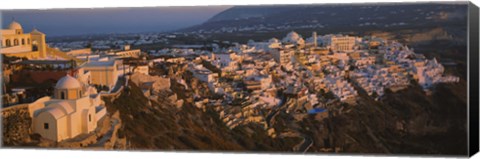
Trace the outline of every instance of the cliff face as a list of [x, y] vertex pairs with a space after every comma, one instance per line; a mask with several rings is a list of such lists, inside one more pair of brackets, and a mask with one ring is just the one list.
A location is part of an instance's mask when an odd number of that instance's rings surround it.
[[[305, 132], [305, 134], [311, 135], [315, 144], [311, 149], [318, 149], [322, 146], [330, 147], [339, 147], [343, 152], [364, 153], [420, 154], [463, 155], [467, 155], [467, 148], [465, 143], [467, 143], [467, 128], [465, 115], [467, 111], [466, 100], [465, 81], [458, 84], [445, 84], [439, 85], [431, 95], [426, 95], [419, 86], [413, 86], [401, 91], [387, 93], [382, 101], [376, 101], [361, 94], [362, 99], [359, 104], [352, 106], [348, 106], [343, 109], [343, 113], [327, 118], [324, 123], [317, 124], [311, 120], [305, 120], [302, 124], [310, 126], [310, 130]], [[317, 131], [317, 129], [321, 130], [321, 126], [329, 131]]]
[[31, 140], [29, 135], [32, 131], [31, 128], [32, 120], [29, 114], [28, 105], [20, 105], [14, 106], [7, 108], [2, 109], [1, 115], [2, 117], [2, 134], [3, 132], [2, 139], [3, 141], [2, 146], [18, 146], [26, 141]]

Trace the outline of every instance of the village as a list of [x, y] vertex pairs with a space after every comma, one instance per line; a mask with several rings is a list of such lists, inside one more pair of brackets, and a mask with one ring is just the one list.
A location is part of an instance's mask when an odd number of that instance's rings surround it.
[[[116, 41], [114, 46], [100, 43], [88, 48], [86, 43], [55, 44], [67, 49], [56, 48], [47, 44], [43, 33], [36, 29], [26, 34], [18, 22], [13, 21], [7, 29], [2, 30], [0, 53], [4, 56], [2, 81], [4, 86], [2, 108], [12, 109], [20, 106], [25, 107], [32, 121], [29, 125], [32, 133], [40, 134], [44, 138], [57, 142], [67, 141], [96, 132], [98, 136], [112, 136], [98, 133], [117, 133], [116, 126], [120, 121], [107, 111], [103, 97], [115, 97], [126, 90], [130, 80], [142, 89], [144, 96], [153, 101], [160, 102], [159, 94], [168, 94], [168, 100], [173, 102], [176, 107], [181, 108], [187, 103], [192, 103], [196, 108], [204, 110], [213, 108], [227, 127], [231, 129], [251, 123], [262, 125], [271, 137], [287, 136], [293, 132], [277, 132], [272, 119], [281, 111], [291, 114], [296, 121], [301, 121], [309, 116], [315, 116], [315, 120], [321, 120], [329, 116], [329, 105], [341, 104], [353, 107], [360, 101], [359, 94], [365, 93], [374, 100], [381, 100], [386, 93], [400, 91], [412, 85], [420, 85], [426, 94], [430, 93], [438, 83], [459, 83], [460, 78], [446, 73], [443, 65], [435, 58], [430, 59], [397, 41], [370, 36], [361, 37], [338, 34], [318, 35], [315, 31], [306, 39], [293, 30], [281, 39], [271, 38], [264, 41], [255, 41], [251, 40], [244, 44], [233, 42], [226, 48], [213, 43], [211, 50], [201, 48], [196, 45], [147, 50], [131, 49], [131, 45], [144, 42], [132, 42]], [[194, 94], [180, 94], [173, 86], [182, 85], [184, 90], [191, 90]], [[299, 149], [306, 151], [311, 143], [307, 144], [308, 139], [306, 136]], [[103, 144], [104, 140], [100, 139], [85, 145], [96, 145]], [[104, 119], [110, 120], [110, 131]], [[92, 51], [100, 47], [103, 51]], [[292, 133], [305, 136], [296, 131]], [[6, 113], [3, 109], [2, 115]]]

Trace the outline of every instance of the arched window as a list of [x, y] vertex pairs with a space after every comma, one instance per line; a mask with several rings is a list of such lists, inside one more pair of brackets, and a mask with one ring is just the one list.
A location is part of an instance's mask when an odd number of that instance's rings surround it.
[[14, 39], [14, 46], [20, 45], [19, 44], [19, 40], [18, 39]]
[[23, 39], [21, 41], [23, 46], [24, 44], [25, 46], [25, 39]]
[[88, 118], [89, 116], [89, 121], [90, 123], [92, 119], [91, 118], [91, 114], [89, 114]]
[[61, 92], [61, 96], [60, 99], [65, 99], [65, 93], [63, 92]]
[[11, 40], [9, 39], [6, 40], [6, 45], [7, 47], [11, 46]]
[[30, 44], [30, 39], [28, 37], [27, 42], [27, 44]]

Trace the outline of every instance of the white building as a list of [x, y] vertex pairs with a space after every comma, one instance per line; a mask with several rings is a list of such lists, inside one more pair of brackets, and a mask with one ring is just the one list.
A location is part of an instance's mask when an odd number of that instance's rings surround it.
[[292, 58], [294, 54], [294, 51], [290, 49], [276, 49], [271, 51], [272, 55], [273, 56], [275, 61], [281, 65], [285, 65], [293, 60], [292, 59]]
[[211, 55], [213, 56], [211, 57], [215, 60], [214, 61], [218, 62], [218, 63], [220, 67], [221, 68], [229, 66], [232, 61], [233, 56], [235, 56], [235, 54], [233, 53], [215, 53]]
[[33, 120], [32, 127], [34, 133], [38, 133], [43, 137], [58, 142], [67, 139], [75, 137], [81, 134], [87, 134], [95, 130], [97, 126], [97, 122], [106, 115], [106, 110], [99, 96], [94, 88], [82, 83], [75, 78], [69, 75], [67, 75], [59, 80], [56, 85], [53, 98], [43, 98], [29, 105], [29, 109]]
[[297, 46], [303, 47], [305, 44], [305, 40], [297, 33], [293, 31], [289, 33], [288, 32], [287, 36], [282, 39], [282, 43], [289, 44], [293, 44]]
[[90, 72], [91, 76], [91, 84], [101, 85], [106, 86], [110, 88], [113, 88], [118, 79], [118, 70], [117, 66], [120, 61], [113, 60], [110, 60], [106, 61], [89, 61], [81, 67], [85, 70]]
[[356, 43], [356, 37], [348, 36], [332, 36], [331, 39], [330, 48], [334, 51], [349, 51], [353, 50]]
[[189, 66], [189, 71], [191, 71], [192, 72], [194, 77], [195, 77], [201, 81], [203, 82], [207, 82], [211, 81], [214, 77], [218, 77], [218, 74], [216, 73], [214, 73], [209, 70], [201, 65], [197, 65], [191, 64]]
[[443, 76], [444, 71], [444, 67], [434, 58], [433, 60], [429, 60], [424, 64], [426, 65], [417, 65], [414, 67], [415, 75], [417, 78], [419, 84], [425, 89], [429, 88], [433, 85], [437, 83], [458, 82], [459, 82], [459, 77], [451, 76]]

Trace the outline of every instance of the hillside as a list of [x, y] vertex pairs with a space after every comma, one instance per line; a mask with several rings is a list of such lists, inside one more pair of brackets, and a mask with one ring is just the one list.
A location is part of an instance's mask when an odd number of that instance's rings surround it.
[[214, 150], [219, 151], [271, 151], [292, 151], [292, 147], [299, 142], [299, 138], [291, 138], [283, 140], [275, 140], [267, 136], [266, 131], [259, 125], [253, 124], [238, 127], [232, 130], [226, 127], [213, 109], [208, 109], [204, 112], [192, 105], [187, 104], [181, 108], [177, 108], [168, 98], [167, 94], [160, 95], [158, 102], [147, 99], [136, 85], [131, 82], [128, 89], [116, 100], [112, 102], [106, 102], [107, 107], [109, 112], [114, 112], [118, 110], [123, 124], [119, 132], [120, 137], [126, 136], [129, 143], [127, 149], [140, 150], [154, 149], [157, 150], [189, 150], [210, 151]]
[[[179, 150], [245, 152], [298, 152], [297, 147], [302, 147], [304, 143], [312, 144], [306, 153], [332, 152], [371, 153], [461, 155], [466, 153], [466, 147], [457, 145], [465, 145], [466, 124], [466, 103], [465, 80], [458, 84], [440, 84], [431, 95], [426, 95], [419, 86], [414, 85], [405, 90], [394, 93], [388, 92], [383, 100], [375, 101], [360, 91], [359, 103], [354, 105], [341, 104], [328, 107], [330, 114], [323, 120], [319, 120], [312, 116], [299, 121], [294, 120], [294, 114], [285, 112], [289, 102], [280, 108], [277, 115], [272, 118], [273, 127], [280, 137], [270, 137], [263, 126], [256, 124], [249, 124], [230, 129], [221, 121], [214, 107], [209, 107], [204, 110], [197, 108], [187, 101], [183, 107], [176, 107], [168, 97], [168, 92], [160, 93], [158, 102], [146, 98], [140, 89], [133, 82], [129, 83], [129, 88], [117, 99], [112, 102], [105, 99], [109, 112], [119, 111], [122, 124], [118, 134], [120, 138], [126, 136], [128, 143], [127, 149], [136, 150]], [[189, 99], [193, 93], [174, 81], [171, 88], [182, 99]], [[203, 87], [201, 83], [197, 83], [199, 90]], [[189, 87], [195, 82], [188, 80]]]
[[[323, 142], [324, 139], [331, 141], [329, 144], [340, 147], [346, 152], [361, 153], [382, 153], [405, 154], [427, 154], [458, 155], [467, 153], [467, 148], [465, 144], [467, 140], [466, 136], [467, 132], [466, 117], [466, 93], [463, 89], [465, 82], [459, 84], [443, 85], [439, 85], [436, 91], [431, 95], [427, 95], [417, 86], [412, 86], [405, 90], [394, 93], [388, 93], [383, 100], [377, 102], [367, 97], [360, 95], [362, 99], [358, 105], [344, 107], [341, 114], [330, 118], [321, 125], [329, 129], [328, 133], [310, 132], [305, 133], [316, 137], [316, 142]], [[315, 127], [319, 127], [311, 122], [305, 120], [303, 124]], [[314, 148], [322, 146], [317, 144]]]
[[[271, 137], [262, 125], [252, 123], [229, 129], [220, 119], [215, 107], [208, 107], [200, 109], [192, 105], [191, 100], [193, 92], [205, 89], [205, 84], [197, 82], [187, 74], [183, 74], [189, 86], [196, 85], [197, 90], [188, 90], [179, 83], [173, 82], [170, 89], [186, 102], [183, 107], [177, 107], [168, 97], [172, 94], [167, 91], [159, 93], [158, 100], [147, 99], [140, 88], [133, 82], [115, 99], [104, 98], [109, 114], [114, 114], [118, 111], [121, 122], [115, 136], [119, 139], [126, 139], [125, 149], [130, 150], [196, 151], [249, 152], [295, 152], [302, 151], [305, 144], [311, 144], [306, 153], [330, 152], [406, 154], [461, 155], [466, 154], [467, 128], [465, 115], [467, 110], [466, 103], [467, 94], [465, 90], [466, 84], [463, 80], [457, 84], [441, 84], [429, 95], [425, 94], [421, 87], [413, 85], [406, 89], [395, 93], [388, 91], [382, 100], [376, 101], [360, 90], [358, 99], [359, 103], [352, 105], [340, 103], [328, 106], [328, 117], [321, 119], [311, 115], [301, 120], [295, 120], [295, 113], [289, 113], [285, 111], [295, 99], [287, 98], [287, 102], [278, 109], [278, 113], [271, 118], [270, 124], [275, 130], [277, 137]], [[3, 131], [4, 146], [16, 146], [20, 145], [36, 147], [43, 146], [32, 136], [29, 127], [31, 121], [24, 107], [15, 107], [19, 109], [2, 109]], [[61, 147], [66, 145], [55, 145]]]
[[331, 29], [339, 31], [353, 31], [352, 29], [368, 30], [375, 29], [390, 29], [428, 27], [452, 25], [465, 25], [466, 11], [467, 7], [466, 3], [444, 4], [446, 3], [406, 3], [398, 4], [390, 3], [388, 4], [367, 4], [341, 5], [337, 4], [321, 5], [276, 5], [254, 6], [235, 6], [216, 15], [203, 24], [184, 29], [183, 31], [218, 32], [235, 32], [292, 30], [303, 29]]

